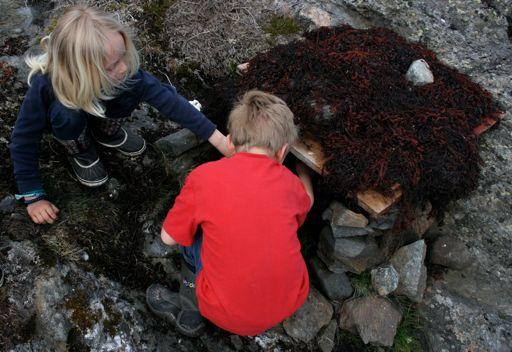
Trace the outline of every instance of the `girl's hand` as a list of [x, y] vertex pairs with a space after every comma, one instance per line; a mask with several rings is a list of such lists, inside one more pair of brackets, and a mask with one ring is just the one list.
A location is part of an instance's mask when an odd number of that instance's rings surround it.
[[234, 152], [234, 150], [230, 147], [226, 136], [223, 135], [220, 131], [216, 130], [215, 130], [211, 137], [208, 140], [215, 148], [225, 156], [228, 157], [232, 156]]
[[27, 206], [27, 211], [33, 222], [39, 224], [53, 224], [57, 218], [57, 214], [60, 210], [50, 202], [46, 200], [40, 200], [36, 202], [28, 205]]

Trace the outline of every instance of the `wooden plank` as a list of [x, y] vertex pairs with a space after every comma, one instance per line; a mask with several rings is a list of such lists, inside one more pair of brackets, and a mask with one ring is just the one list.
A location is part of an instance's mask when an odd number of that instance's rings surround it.
[[[301, 140], [297, 142], [290, 148], [290, 152], [309, 167], [319, 174], [325, 174], [323, 167], [327, 159], [325, 157], [319, 142], [310, 136], [306, 136]], [[402, 192], [398, 184], [395, 186], [393, 196], [388, 197], [374, 190], [368, 190], [364, 192], [359, 192], [356, 196], [359, 207], [360, 206], [372, 215], [375, 216], [381, 215], [400, 199]]]
[[324, 172], [323, 167], [327, 159], [324, 156], [322, 148], [319, 143], [319, 142], [310, 137], [306, 137], [298, 141], [291, 146], [290, 152], [309, 167], [318, 173], [322, 175]]
[[477, 136], [479, 136], [493, 126], [500, 120], [504, 118], [505, 114], [504, 112], [501, 112], [496, 115], [496, 118], [490, 118], [492, 117], [485, 118], [481, 125], [477, 126], [473, 131]]
[[358, 205], [367, 211], [373, 216], [379, 216], [384, 214], [388, 210], [400, 199], [402, 195], [402, 191], [400, 185], [396, 184], [392, 189], [393, 193], [391, 196], [386, 196], [379, 192], [375, 190], [371, 189], [361, 192], [357, 192], [357, 199]]

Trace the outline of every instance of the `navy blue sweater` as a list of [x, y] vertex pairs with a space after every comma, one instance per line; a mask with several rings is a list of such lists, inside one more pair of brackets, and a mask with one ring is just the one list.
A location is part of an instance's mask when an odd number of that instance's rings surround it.
[[[27, 92], [17, 118], [11, 138], [10, 151], [14, 167], [14, 173], [20, 195], [43, 189], [39, 169], [39, 146], [44, 130], [66, 131], [66, 135], [55, 135], [61, 139], [76, 139], [85, 127], [74, 124], [68, 127], [51, 125], [67, 121], [78, 114], [86, 114], [85, 112], [69, 109], [60, 103], [53, 92], [50, 79], [46, 75], [38, 74], [32, 78], [30, 87]], [[133, 111], [142, 102], [146, 102], [154, 107], [166, 117], [189, 129], [202, 139], [206, 140], [215, 132], [216, 126], [179, 94], [173, 86], [161, 83], [158, 79], [145, 71], [139, 70], [132, 78], [127, 85], [127, 89], [123, 90], [116, 98], [104, 102], [106, 110], [105, 115], [109, 118], [118, 118], [129, 117]]]

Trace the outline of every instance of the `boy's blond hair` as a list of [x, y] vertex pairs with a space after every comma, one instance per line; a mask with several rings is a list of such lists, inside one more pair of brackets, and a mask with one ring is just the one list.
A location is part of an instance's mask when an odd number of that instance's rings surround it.
[[126, 30], [121, 23], [111, 16], [96, 8], [80, 5], [68, 9], [59, 20], [53, 33], [40, 41], [44, 52], [41, 56], [27, 57], [26, 62], [31, 70], [28, 78], [29, 84], [32, 76], [38, 72], [49, 75], [53, 89], [59, 101], [65, 106], [72, 109], [80, 109], [97, 116], [104, 117], [105, 109], [100, 101], [113, 98], [123, 85], [115, 82], [109, 77], [104, 66], [107, 55], [108, 36], [109, 32], [118, 32], [123, 36], [126, 48], [125, 62], [127, 66], [127, 77], [131, 77], [139, 69], [139, 57], [132, 41]]
[[267, 148], [276, 153], [280, 148], [286, 144], [292, 144], [296, 140], [298, 133], [297, 128], [294, 123], [294, 118], [293, 114], [284, 101], [276, 96], [271, 94], [256, 90], [251, 90], [245, 94], [230, 113], [228, 123], [228, 128], [233, 144], [240, 150], [245, 150], [253, 146]]

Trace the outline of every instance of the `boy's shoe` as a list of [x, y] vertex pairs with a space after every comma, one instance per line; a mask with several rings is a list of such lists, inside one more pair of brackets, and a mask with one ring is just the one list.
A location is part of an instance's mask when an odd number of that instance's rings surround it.
[[179, 312], [175, 325], [178, 331], [183, 334], [189, 337], [197, 337], [201, 335], [204, 330], [205, 326], [204, 319], [197, 310], [188, 310], [186, 309]]
[[115, 134], [108, 136], [92, 132], [94, 139], [100, 144], [106, 147], [113, 148], [125, 155], [132, 156], [136, 156], [142, 154], [146, 148], [146, 143], [144, 139], [138, 135], [127, 129], [122, 128], [121, 126]]
[[146, 301], [149, 308], [152, 313], [161, 318], [175, 325], [178, 315], [181, 311], [180, 298], [178, 293], [170, 291], [170, 290], [163, 286], [158, 284], [152, 284], [146, 291]]
[[108, 181], [108, 175], [99, 157], [93, 144], [91, 144], [88, 149], [82, 152], [69, 155], [69, 159], [71, 164], [72, 169], [78, 181], [84, 185], [90, 187], [97, 187], [102, 185]]
[[205, 323], [203, 318], [200, 314], [198, 307], [195, 285], [197, 275], [191, 270], [185, 260], [182, 257], [180, 292], [179, 290], [180, 303], [183, 311], [178, 316], [176, 326], [179, 331], [188, 336], [195, 337], [201, 334], [205, 327]]
[[182, 310], [181, 307], [181, 299], [178, 293], [174, 292], [159, 284], [152, 284], [146, 291], [146, 302], [151, 312], [160, 318], [174, 325], [179, 332], [190, 337], [196, 337], [201, 334], [205, 326], [203, 319], [197, 310], [188, 309]]

